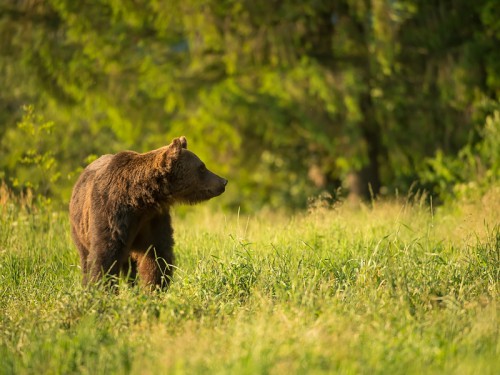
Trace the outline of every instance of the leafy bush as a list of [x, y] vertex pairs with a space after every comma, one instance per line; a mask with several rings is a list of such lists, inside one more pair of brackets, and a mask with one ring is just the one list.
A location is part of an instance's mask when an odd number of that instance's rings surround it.
[[492, 185], [499, 183], [500, 178], [500, 109], [496, 109], [491, 115], [486, 117], [484, 127], [479, 131], [480, 141], [474, 144], [470, 143], [461, 149], [457, 156], [446, 155], [438, 149], [435, 156], [426, 160], [425, 166], [420, 172], [421, 181], [434, 187], [434, 191], [438, 194], [439, 198], [445, 201], [452, 199], [469, 199], [476, 198], [486, 193]]
[[63, 173], [57, 156], [60, 150], [60, 138], [64, 130], [57, 127], [56, 123], [47, 120], [42, 116], [36, 113], [32, 105], [23, 106], [24, 113], [17, 127], [7, 132], [3, 140], [2, 149], [6, 151], [2, 157], [3, 171], [0, 175], [16, 193], [31, 191], [38, 200], [50, 202], [52, 197], [60, 198], [62, 185], [60, 184]]

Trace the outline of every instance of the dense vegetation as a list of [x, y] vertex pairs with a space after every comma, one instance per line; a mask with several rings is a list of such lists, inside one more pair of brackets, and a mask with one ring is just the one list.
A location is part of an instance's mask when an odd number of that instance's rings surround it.
[[309, 213], [292, 216], [274, 213], [246, 216], [233, 213], [219, 214], [197, 207], [175, 217], [178, 263], [173, 284], [167, 293], [150, 294], [124, 284], [117, 295], [98, 289], [81, 289], [77, 253], [70, 242], [67, 217], [44, 208], [37, 208], [29, 201], [16, 203], [4, 190], [0, 196], [0, 374], [76, 373], [81, 374], [205, 374], [209, 373], [246, 374], [326, 373], [355, 374], [497, 374], [500, 367], [499, 333], [500, 229], [498, 225], [499, 190], [487, 193], [480, 203], [431, 210], [420, 197], [392, 203], [374, 202], [370, 207], [350, 208], [347, 203], [331, 206], [319, 200]]
[[[63, 374], [266, 373], [420, 374], [424, 373], [497, 374], [500, 367], [499, 330], [500, 230], [500, 8], [497, 0], [313, 0], [309, 1], [227, 0], [1, 0], [0, 15], [0, 374]], [[99, 288], [82, 289], [77, 253], [70, 240], [66, 209], [71, 188], [80, 170], [98, 155], [128, 149], [144, 151], [160, 147], [185, 134], [191, 147], [213, 171], [230, 179], [226, 194], [203, 207], [175, 208], [177, 270], [169, 292], [148, 294], [136, 286], [122, 285], [116, 295]]]
[[81, 2], [70, 0], [3, 0], [0, 4], [0, 175], [13, 190], [22, 191], [31, 186], [42, 196], [65, 203], [77, 171], [94, 156], [127, 148], [143, 151], [167, 144], [173, 136], [186, 135], [193, 148], [231, 182], [224, 204], [244, 210], [270, 206], [304, 207], [308, 198], [325, 190], [333, 194], [339, 187], [355, 196], [406, 193], [411, 186], [427, 189], [442, 201], [459, 195], [482, 194], [500, 175], [500, 10], [497, 0], [427, 1], [423, 0], [249, 1], [217, 0], [96, 0]]

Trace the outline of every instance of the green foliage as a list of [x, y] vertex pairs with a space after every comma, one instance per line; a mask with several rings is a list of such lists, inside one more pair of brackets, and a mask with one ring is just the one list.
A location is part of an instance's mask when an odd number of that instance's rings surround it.
[[485, 125], [480, 130], [480, 141], [475, 144], [469, 144], [462, 148], [456, 157], [444, 155], [442, 151], [438, 151], [435, 157], [426, 160], [426, 168], [421, 171], [421, 180], [434, 186], [436, 191], [442, 200], [461, 199], [476, 199], [486, 193], [492, 186], [500, 182], [500, 110], [495, 110], [490, 116], [486, 117]]
[[41, 115], [36, 115], [32, 106], [26, 106], [21, 121], [17, 124], [17, 128], [7, 133], [2, 143], [7, 150], [4, 161], [6, 170], [1, 178], [5, 178], [9, 181], [11, 186], [18, 191], [32, 190], [38, 198], [49, 198], [53, 195], [53, 191], [61, 177], [60, 167], [58, 161], [55, 157], [55, 150], [57, 147], [57, 140], [53, 135], [56, 130], [54, 122], [46, 121]]
[[[0, 5], [0, 31], [4, 37], [0, 42], [0, 135], [5, 145], [23, 134], [14, 130], [21, 117], [19, 110], [23, 103], [32, 103], [43, 117], [55, 123], [54, 135], [64, 128], [58, 151], [53, 153], [62, 177], [49, 190], [57, 200], [66, 201], [74, 175], [67, 181], [65, 176], [82, 165], [86, 157], [128, 149], [144, 151], [166, 145], [173, 136], [186, 135], [195, 151], [227, 177], [235, 188], [227, 194], [227, 205], [251, 210], [265, 206], [306, 207], [307, 197], [344, 186], [367, 196], [369, 183], [373, 192], [405, 191], [420, 179], [422, 162], [441, 152], [444, 163], [463, 158], [464, 147], [481, 142], [469, 139], [472, 133], [482, 136], [486, 117], [492, 113], [481, 108], [483, 99], [498, 101], [500, 51], [496, 0], [456, 1], [448, 5], [412, 0], [353, 0], [294, 2], [196, 0], [174, 1], [138, 1], [93, 0], [82, 4], [71, 0], [52, 0], [34, 3], [27, 0], [4, 0]], [[3, 172], [12, 188], [14, 171], [2, 164]], [[439, 195], [448, 182], [430, 183], [426, 186], [437, 186]], [[2, 148], [2, 156], [12, 160], [10, 148]]]
[[117, 295], [98, 288], [83, 290], [80, 285], [80, 272], [77, 252], [71, 243], [67, 218], [48, 209], [24, 205], [6, 197], [2, 189], [0, 201], [0, 352], [2, 359], [1, 374], [26, 373], [253, 373], [470, 373], [495, 374], [499, 364], [498, 353], [499, 252], [498, 201], [478, 204], [472, 212], [451, 215], [445, 210], [434, 213], [419, 204], [374, 202], [373, 208], [352, 209], [338, 204], [334, 209], [316, 208], [308, 214], [291, 217], [276, 212], [252, 217], [216, 214], [195, 208], [182, 219], [175, 217], [177, 266], [174, 282], [167, 293], [148, 294], [133, 286], [121, 285]]

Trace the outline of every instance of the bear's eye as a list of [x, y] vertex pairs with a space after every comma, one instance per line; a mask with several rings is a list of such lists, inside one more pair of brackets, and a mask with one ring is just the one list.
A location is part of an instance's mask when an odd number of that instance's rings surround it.
[[198, 169], [199, 172], [205, 172], [207, 169], [205, 165], [203, 164], [199, 166]]

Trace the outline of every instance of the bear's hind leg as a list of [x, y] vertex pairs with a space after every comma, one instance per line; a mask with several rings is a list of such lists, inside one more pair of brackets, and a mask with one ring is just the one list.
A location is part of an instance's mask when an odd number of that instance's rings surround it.
[[89, 252], [86, 246], [84, 246], [82, 242], [81, 242], [75, 229], [76, 228], [72, 228], [72, 235], [74, 242], [76, 245], [79, 252], [80, 258], [80, 264], [83, 278], [82, 279], [82, 284], [85, 285], [88, 283], [88, 274], [89, 270], [88, 263], [88, 256]]
[[121, 275], [124, 276], [129, 284], [135, 284], [137, 279], [137, 262], [135, 258], [131, 257], [130, 257], [125, 261], [123, 263], [121, 269]]
[[88, 272], [89, 276], [88, 281], [92, 283], [96, 283], [104, 279], [104, 280], [112, 285], [116, 284], [124, 260], [120, 250], [118, 249], [106, 249], [94, 247], [90, 251], [87, 262]]

